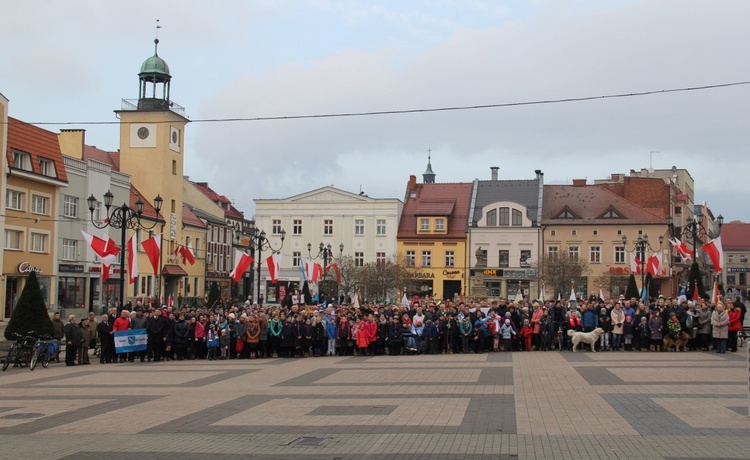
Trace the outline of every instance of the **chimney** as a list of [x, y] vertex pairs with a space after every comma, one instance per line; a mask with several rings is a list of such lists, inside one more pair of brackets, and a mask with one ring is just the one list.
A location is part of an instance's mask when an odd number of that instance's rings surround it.
[[491, 180], [493, 181], [497, 181], [498, 179], [498, 173], [499, 167], [495, 166], [494, 166], [490, 168], [491, 170]]
[[582, 187], [586, 186], [587, 182], [587, 180], [585, 179], [573, 179], [573, 186], [576, 187]]
[[415, 189], [416, 187], [416, 176], [414, 175], [410, 175], [409, 179], [408, 190], [410, 191]]
[[543, 176], [542, 170], [536, 169], [538, 170], [535, 170], [536, 179], [541, 179], [541, 176]]

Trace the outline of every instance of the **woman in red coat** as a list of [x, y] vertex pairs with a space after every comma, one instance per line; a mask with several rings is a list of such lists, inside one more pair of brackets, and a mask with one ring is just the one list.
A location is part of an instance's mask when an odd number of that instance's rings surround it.
[[729, 319], [728, 328], [728, 348], [733, 352], [737, 352], [738, 334], [742, 330], [741, 315], [741, 310], [735, 306], [731, 303], [729, 303], [730, 309], [728, 312]]
[[369, 335], [367, 329], [366, 323], [359, 319], [356, 320], [355, 328], [352, 333], [355, 337], [357, 349], [357, 356], [363, 356], [366, 354], [366, 350], [369, 344]]

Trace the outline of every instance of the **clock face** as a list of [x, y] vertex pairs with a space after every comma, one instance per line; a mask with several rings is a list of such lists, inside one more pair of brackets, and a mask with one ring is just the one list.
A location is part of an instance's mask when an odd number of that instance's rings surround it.
[[178, 140], [178, 135], [176, 131], [173, 131], [172, 134], [172, 143], [176, 144]]
[[140, 127], [137, 132], [137, 135], [140, 139], [144, 139], [148, 138], [149, 134], [149, 132], [148, 128], [144, 127]]

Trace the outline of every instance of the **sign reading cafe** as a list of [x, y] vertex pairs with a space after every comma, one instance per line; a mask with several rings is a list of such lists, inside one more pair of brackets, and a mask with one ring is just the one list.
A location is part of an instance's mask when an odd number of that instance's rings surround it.
[[42, 269], [35, 267], [29, 262], [22, 262], [18, 265], [17, 269], [18, 273], [29, 273], [33, 272], [38, 273], [42, 273]]

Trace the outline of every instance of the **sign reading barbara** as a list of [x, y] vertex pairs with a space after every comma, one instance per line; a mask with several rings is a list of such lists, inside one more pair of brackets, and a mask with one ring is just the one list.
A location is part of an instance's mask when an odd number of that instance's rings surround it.
[[408, 274], [409, 279], [410, 278], [421, 279], [434, 279], [435, 277], [434, 273], [428, 272], [412, 272]]
[[42, 269], [35, 267], [29, 262], [22, 262], [18, 265], [17, 269], [19, 273], [29, 273], [33, 272], [38, 273], [42, 273]]
[[132, 329], [130, 330], [125, 330], [115, 331], [114, 334], [115, 348], [117, 353], [123, 353], [139, 351], [145, 351], [147, 348], [147, 329]]

